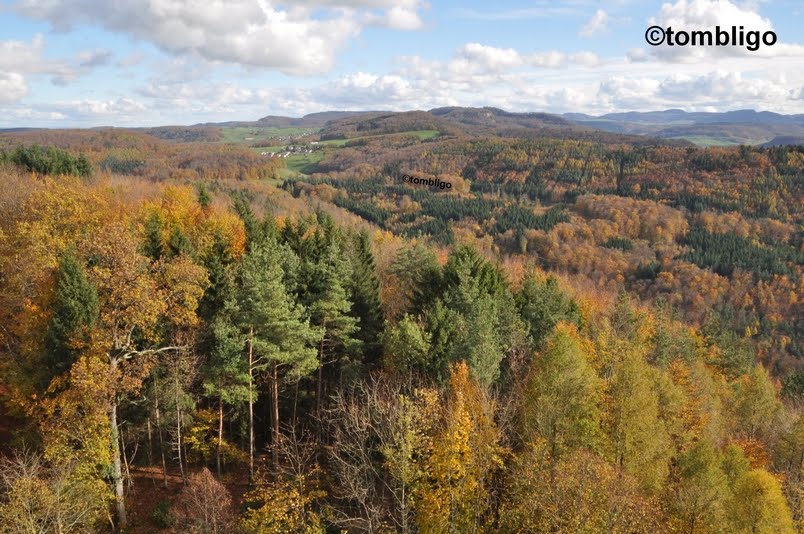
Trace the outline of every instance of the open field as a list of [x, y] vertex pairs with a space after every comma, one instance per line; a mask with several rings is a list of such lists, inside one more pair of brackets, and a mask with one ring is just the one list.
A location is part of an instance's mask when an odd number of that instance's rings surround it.
[[768, 141], [771, 139], [746, 139], [742, 140], [734, 139], [729, 139], [705, 135], [687, 135], [683, 136], [672, 137], [668, 139], [677, 139], [690, 141], [698, 146], [705, 147], [737, 146], [742, 144], [749, 145], [758, 145]]
[[319, 130], [312, 128], [293, 127], [281, 128], [270, 127], [266, 128], [258, 127], [235, 127], [231, 128], [221, 128], [222, 142], [229, 143], [239, 143], [252, 144], [258, 142], [266, 141], [283, 137], [292, 137], [312, 134]]

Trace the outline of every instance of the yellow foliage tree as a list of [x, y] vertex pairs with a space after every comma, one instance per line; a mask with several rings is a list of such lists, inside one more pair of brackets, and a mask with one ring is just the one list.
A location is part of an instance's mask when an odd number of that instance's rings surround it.
[[469, 375], [468, 365], [463, 361], [452, 367], [448, 390], [443, 427], [438, 431], [423, 456], [422, 463], [423, 478], [417, 490], [417, 521], [420, 533], [427, 534], [454, 532], [466, 533], [482, 531], [487, 520], [486, 513], [489, 508], [489, 488], [492, 476], [502, 467], [503, 450], [499, 442], [499, 433], [493, 418], [493, 406], [482, 389]]

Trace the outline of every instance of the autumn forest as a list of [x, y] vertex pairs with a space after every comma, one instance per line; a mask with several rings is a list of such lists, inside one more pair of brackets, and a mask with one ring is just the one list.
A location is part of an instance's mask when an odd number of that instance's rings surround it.
[[[488, 121], [491, 111], [445, 108], [437, 112], [371, 113], [336, 118], [321, 126], [282, 129], [262, 124], [139, 129], [33, 130], [0, 135], [0, 533], [190, 532], [207, 533], [792, 533], [804, 531], [804, 147], [700, 147], [684, 141], [620, 135], [567, 124], [539, 114]], [[449, 189], [411, 183], [404, 176], [450, 183]]]

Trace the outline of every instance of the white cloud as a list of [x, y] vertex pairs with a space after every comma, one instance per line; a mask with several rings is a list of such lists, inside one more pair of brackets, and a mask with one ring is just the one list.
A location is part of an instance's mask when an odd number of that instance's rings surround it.
[[611, 21], [609, 15], [602, 9], [598, 9], [592, 17], [581, 29], [579, 33], [580, 36], [589, 38], [609, 32], [609, 25]]
[[30, 43], [13, 40], [9, 40], [0, 42], [0, 71], [31, 72], [31, 69], [36, 70], [36, 66], [42, 63], [41, 55], [44, 44], [44, 40], [42, 34], [37, 34]]
[[77, 112], [82, 115], [93, 117], [100, 116], [123, 116], [142, 113], [148, 108], [142, 103], [130, 98], [119, 98], [112, 100], [90, 100], [74, 101], [58, 104], [57, 107], [61, 107], [68, 112]]
[[776, 109], [784, 113], [784, 107], [795, 98], [795, 91], [782, 82], [745, 76], [739, 72], [731, 72], [720, 69], [700, 74], [672, 74], [661, 79], [612, 76], [601, 82], [598, 93], [599, 105], [612, 110], [651, 110], [671, 108], [682, 108], [688, 110], [700, 110], [721, 111], [740, 108], [763, 109]]
[[701, 76], [673, 75], [661, 82], [657, 95], [668, 100], [683, 101], [689, 100], [690, 95], [696, 95], [696, 100], [708, 101], [726, 99], [731, 102], [743, 102], [747, 104], [752, 103], [754, 108], [758, 103], [766, 103], [785, 99], [790, 95], [790, 91], [782, 85], [770, 81], [759, 79], [745, 79], [740, 72], [729, 72], [721, 70], [717, 70]]
[[383, 24], [399, 29], [415, 29], [421, 26], [418, 11], [422, 6], [418, 0], [405, 0], [393, 3], [387, 0], [305, 0], [283, 9], [268, 0], [211, 0], [201, 3], [189, 0], [119, 0], [112, 2], [98, 2], [94, 0], [21, 0], [17, 8], [22, 14], [50, 22], [56, 29], [67, 30], [74, 24], [93, 23], [112, 31], [122, 32], [151, 43], [171, 54], [198, 56], [208, 61], [234, 63], [248, 66], [274, 68], [288, 74], [305, 75], [325, 72], [333, 67], [338, 52], [344, 48], [348, 40], [355, 37], [366, 23]]
[[649, 78], [638, 79], [619, 76], [614, 76], [600, 82], [598, 94], [600, 106], [604, 108], [623, 110], [636, 110], [651, 109], [657, 103], [656, 94], [660, 85], [659, 81]]
[[417, 5], [406, 6], [400, 5], [396, 5], [379, 14], [371, 13], [366, 16], [364, 20], [366, 24], [382, 26], [397, 30], [416, 30], [423, 27], [424, 23], [419, 14]]
[[477, 43], [469, 43], [458, 49], [455, 55], [459, 62], [463, 60], [473, 66], [479, 67], [481, 71], [492, 72], [497, 72], [507, 70], [521, 66], [523, 64], [523, 60], [519, 53], [514, 49], [510, 48], [503, 49], [484, 45]]
[[311, 93], [314, 100], [326, 102], [337, 107], [347, 107], [352, 108], [359, 106], [371, 108], [377, 106], [384, 109], [404, 107], [421, 96], [421, 91], [414, 88], [411, 82], [397, 75], [385, 75], [381, 76], [361, 72], [354, 74], [348, 75], [329, 83], [325, 84]]
[[27, 93], [28, 89], [24, 77], [18, 73], [8, 72], [9, 73], [0, 72], [0, 102], [5, 104], [17, 101], [24, 97]]

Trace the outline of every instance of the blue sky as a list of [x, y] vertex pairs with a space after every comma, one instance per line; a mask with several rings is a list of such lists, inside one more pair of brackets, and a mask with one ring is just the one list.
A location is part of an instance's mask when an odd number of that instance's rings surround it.
[[[511, 111], [582, 112], [596, 114], [618, 111], [682, 108], [691, 111], [720, 111], [748, 108], [786, 113], [804, 113], [804, 4], [799, 1], [681, 0], [662, 2], [564, 0], [554, 2], [538, 1], [465, 2], [410, 0], [296, 0], [289, 4], [265, 0], [0, 0], [0, 127], [32, 126], [67, 127], [158, 125], [254, 119], [271, 114], [296, 116], [329, 109], [428, 109], [444, 105], [495, 106]], [[652, 24], [687, 31], [737, 25], [749, 30], [776, 32], [778, 43], [751, 52], [744, 47], [650, 47], [645, 41], [645, 30]]]

